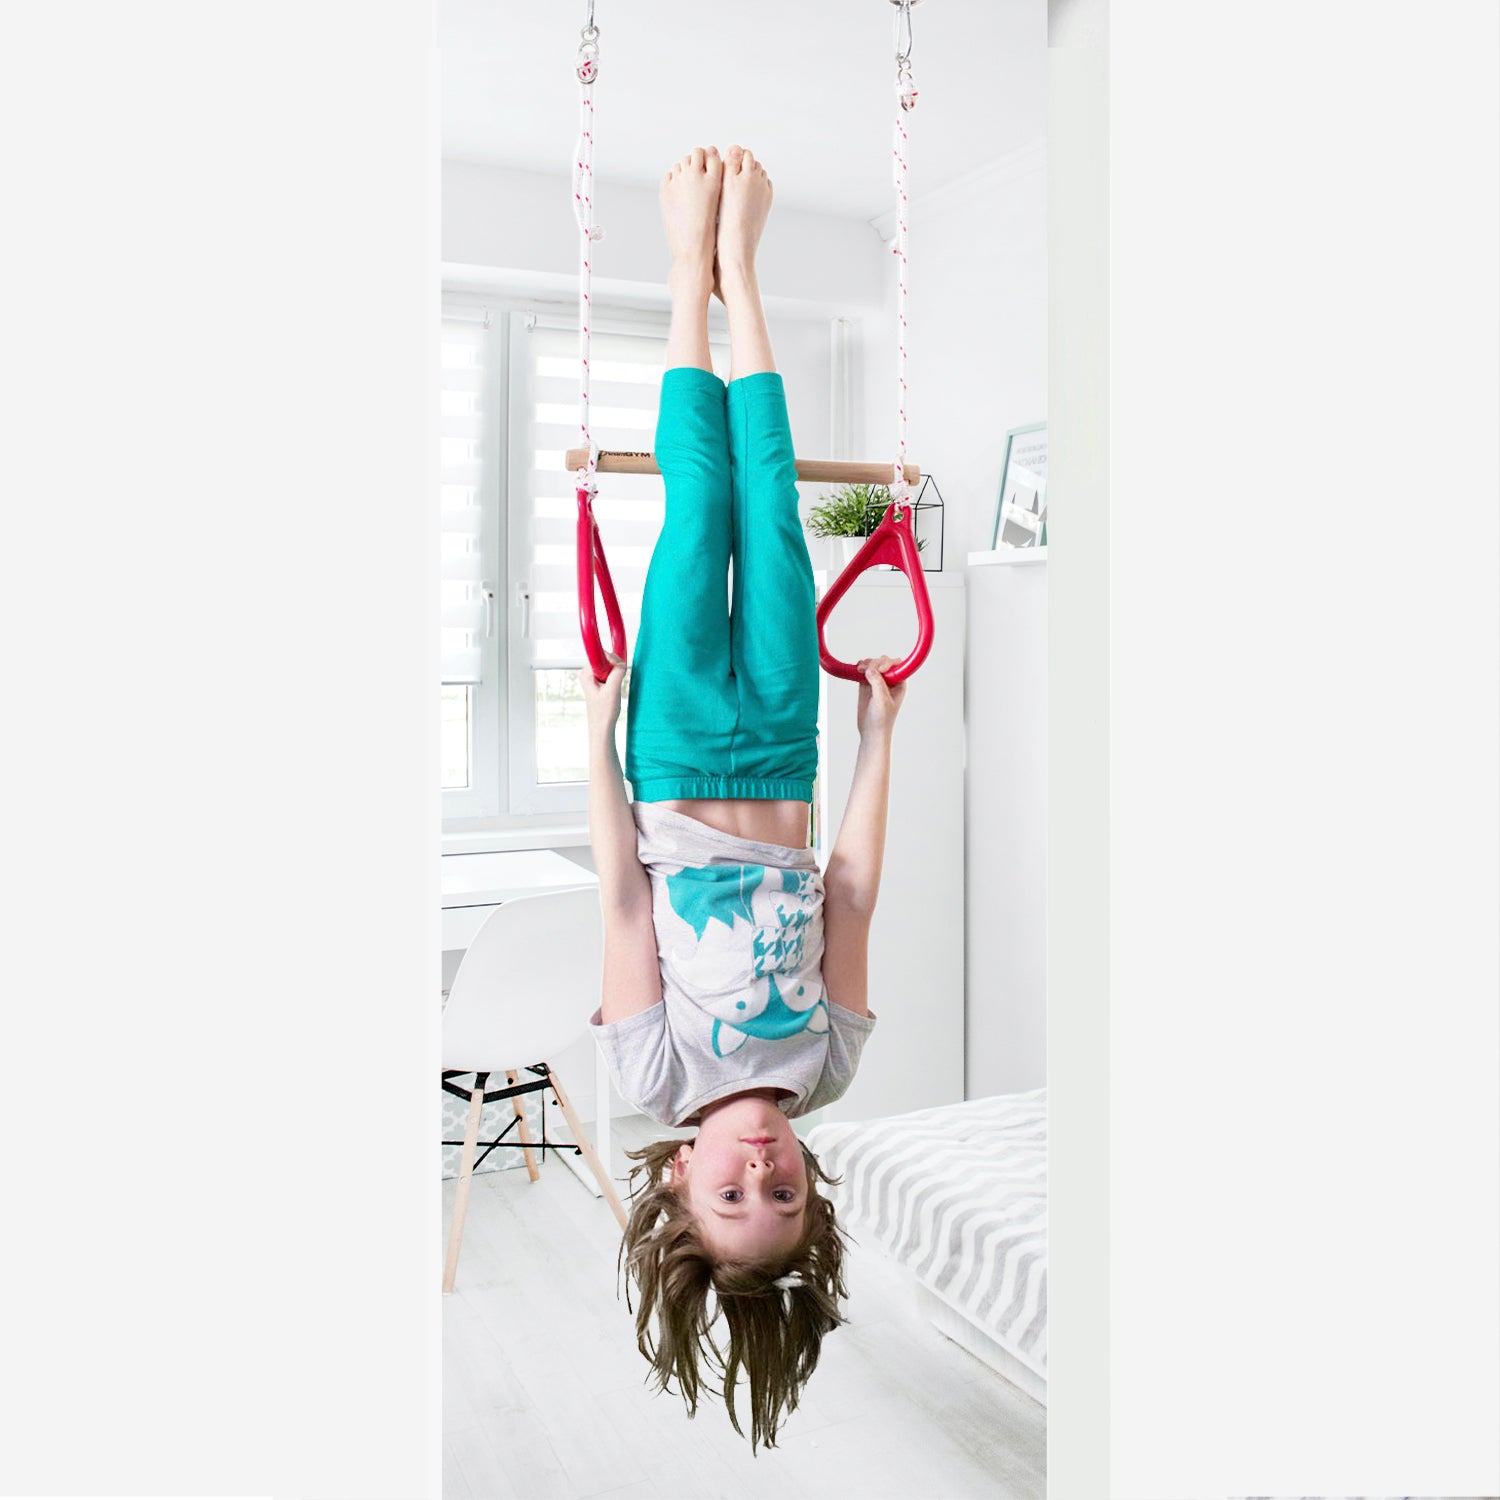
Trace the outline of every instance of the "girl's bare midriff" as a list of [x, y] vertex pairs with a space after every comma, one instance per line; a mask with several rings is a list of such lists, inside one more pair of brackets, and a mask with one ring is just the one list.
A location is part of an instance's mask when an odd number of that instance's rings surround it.
[[707, 799], [665, 800], [661, 805], [731, 836], [796, 849], [808, 848], [810, 804], [792, 800]]

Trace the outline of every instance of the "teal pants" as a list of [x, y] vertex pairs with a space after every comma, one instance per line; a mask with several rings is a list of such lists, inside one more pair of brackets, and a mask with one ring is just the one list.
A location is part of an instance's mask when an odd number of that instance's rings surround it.
[[654, 450], [665, 484], [665, 519], [648, 571], [632, 670], [628, 710], [626, 773], [637, 801], [696, 798], [811, 800], [816, 767], [819, 677], [812, 570], [797, 510], [794, 458], [782, 379], [774, 372], [752, 374], [727, 385], [707, 370], [676, 368], [664, 372]]

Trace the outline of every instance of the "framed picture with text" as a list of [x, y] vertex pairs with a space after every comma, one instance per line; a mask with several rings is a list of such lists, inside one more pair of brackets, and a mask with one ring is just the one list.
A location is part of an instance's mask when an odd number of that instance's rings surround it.
[[1047, 423], [1041, 422], [1013, 429], [1007, 433], [1004, 459], [991, 548], [1039, 546], [1046, 543], [1047, 477]]

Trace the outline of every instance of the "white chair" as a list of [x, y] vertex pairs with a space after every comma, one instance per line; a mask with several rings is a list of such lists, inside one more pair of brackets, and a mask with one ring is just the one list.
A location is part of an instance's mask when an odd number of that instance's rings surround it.
[[[467, 949], [453, 980], [443, 1015], [442, 1057], [443, 1087], [470, 1100], [444, 1273], [443, 1291], [454, 1289], [483, 1106], [497, 1099], [511, 1098], [531, 1182], [539, 1180], [533, 1145], [556, 1146], [554, 1141], [533, 1142], [521, 1102], [525, 1094], [550, 1089], [574, 1137], [564, 1148], [578, 1147], [623, 1230], [625, 1211], [560, 1079], [547, 1062], [583, 1036], [601, 993], [602, 924], [597, 890], [588, 888], [513, 899], [497, 907]], [[486, 1090], [490, 1075], [504, 1072], [508, 1087]], [[465, 1088], [452, 1080], [473, 1074], [473, 1083]], [[531, 1072], [532, 1082], [517, 1082], [521, 1072]]]

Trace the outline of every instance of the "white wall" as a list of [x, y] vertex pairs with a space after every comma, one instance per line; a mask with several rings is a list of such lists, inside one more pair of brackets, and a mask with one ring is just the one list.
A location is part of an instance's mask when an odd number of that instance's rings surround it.
[[[580, 239], [572, 211], [572, 185], [565, 171], [542, 173], [445, 160], [442, 170], [442, 259], [447, 264], [491, 266], [569, 277], [576, 275]], [[826, 304], [829, 309], [879, 305], [887, 267], [867, 225], [859, 219], [776, 206], [758, 257], [760, 284], [769, 306], [780, 299]], [[593, 264], [596, 278], [665, 288], [667, 258], [656, 190], [613, 181], [604, 173], [596, 178], [595, 222], [605, 230]]]
[[[1111, 1264], [1098, 1246], [1112, 1246], [1111, 1134], [1112, 1074], [1110, 829], [1112, 707], [1110, 387], [1111, 272], [1110, 61], [1101, 38], [1075, 34], [1070, 22], [1088, 18], [1089, 5], [1066, 6], [1049, 52], [1050, 252], [1050, 338], [1049, 483], [1052, 495], [1071, 494], [1048, 546], [1048, 807], [1049, 1388], [1048, 1485], [1061, 1500], [1112, 1493], [1109, 1421], [1112, 1341]], [[1159, 1201], [1149, 1201], [1150, 1221], [1159, 1222]]]
[[[954, 1103], [964, 1098], [964, 873], [961, 855], [964, 833], [964, 579], [952, 572], [930, 583], [936, 635], [931, 655], [910, 682], [892, 752], [889, 811], [880, 907], [869, 941], [869, 1006], [879, 1022], [847, 1094], [822, 1115], [829, 1120], [865, 1119]], [[872, 571], [847, 593], [828, 622], [828, 643], [840, 659], [907, 649], [915, 621], [903, 576]], [[859, 744], [856, 723], [857, 685], [824, 674], [823, 740], [820, 747], [821, 857], [825, 865], [846, 808]]]
[[[946, 566], [962, 568], [966, 552], [990, 548], [1006, 431], [1047, 417], [1046, 170], [1041, 145], [1012, 155], [928, 197], [914, 196], [909, 215], [908, 333], [909, 457], [935, 476], [947, 506]], [[883, 313], [868, 326], [873, 342], [866, 344], [864, 405], [868, 436], [878, 457], [895, 453], [894, 269], [887, 264]], [[895, 235], [893, 215], [876, 222], [881, 234]]]
[[966, 693], [968, 752], [966, 820], [971, 831], [965, 853], [966, 944], [965, 1091], [968, 1098], [1040, 1088], [1046, 1083], [1047, 943], [1047, 548], [992, 555], [998, 560], [970, 565], [966, 576], [970, 643]]
[[[910, 211], [908, 338], [909, 456], [935, 477], [946, 504], [945, 569], [964, 570], [966, 553], [990, 549], [1007, 430], [1047, 418], [1046, 158], [1041, 144], [1006, 158], [928, 197], [915, 196]], [[964, 816], [968, 872], [965, 899], [972, 958], [965, 977], [966, 1028], [979, 1053], [967, 1073], [971, 1095], [1038, 1085], [1045, 1023], [1045, 974], [1017, 951], [1005, 981], [994, 958], [995, 911], [1016, 913], [1016, 892], [1045, 890], [1044, 829], [1030, 824], [1026, 851], [1012, 845], [997, 857], [995, 845], [1007, 837], [995, 797], [972, 797]], [[894, 274], [892, 270], [886, 308], [864, 324], [865, 426], [880, 457], [895, 450]], [[995, 772], [991, 731], [974, 740], [975, 707], [971, 697], [966, 718], [968, 783]], [[995, 690], [978, 663], [1005, 643], [978, 637], [968, 629], [969, 683]], [[1028, 705], [988, 703], [991, 720], [1019, 711], [1043, 712], [1034, 695]], [[1017, 726], [1017, 742], [1033, 743], [1037, 724]], [[876, 222], [880, 234], [895, 235], [894, 215]]]

